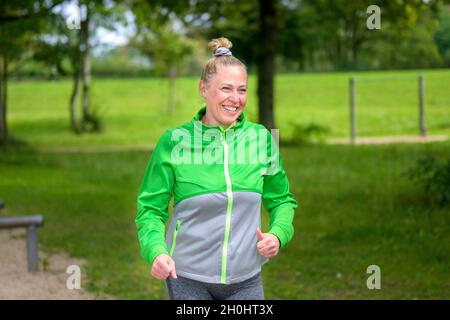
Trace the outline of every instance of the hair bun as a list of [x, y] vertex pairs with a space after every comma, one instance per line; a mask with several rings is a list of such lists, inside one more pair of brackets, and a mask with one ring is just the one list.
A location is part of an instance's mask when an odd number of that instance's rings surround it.
[[213, 56], [209, 58], [204, 67], [202, 73], [201, 80], [207, 83], [218, 73], [217, 68], [220, 66], [226, 67], [231, 66], [237, 66], [242, 67], [247, 74], [247, 69], [244, 63], [237, 58], [233, 56], [229, 48], [232, 48], [232, 43], [227, 38], [221, 37], [216, 39], [212, 39], [208, 44], [208, 48], [213, 54]]
[[[219, 37], [221, 38], [213, 39], [208, 43], [208, 49], [213, 53], [211, 54], [215, 55], [218, 48], [222, 48], [229, 49], [232, 47], [232, 42], [226, 38], [224, 37]], [[225, 50], [228, 52], [229, 52], [229, 50]]]

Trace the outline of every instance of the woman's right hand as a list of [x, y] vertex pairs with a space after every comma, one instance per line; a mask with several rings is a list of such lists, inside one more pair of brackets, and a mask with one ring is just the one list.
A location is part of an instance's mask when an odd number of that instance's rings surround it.
[[152, 266], [151, 275], [155, 278], [159, 280], [164, 280], [170, 275], [173, 279], [177, 279], [175, 264], [174, 260], [168, 255], [166, 254], [161, 254], [155, 259]]

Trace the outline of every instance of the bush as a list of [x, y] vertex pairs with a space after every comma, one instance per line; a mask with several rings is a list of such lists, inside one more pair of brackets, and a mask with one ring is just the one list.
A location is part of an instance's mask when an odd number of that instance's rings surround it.
[[289, 144], [296, 145], [301, 145], [315, 143], [324, 143], [326, 136], [330, 131], [328, 127], [320, 125], [315, 123], [311, 123], [307, 125], [301, 125], [296, 123], [292, 123], [293, 129], [293, 133]]
[[93, 111], [89, 113], [84, 115], [83, 124], [83, 132], [92, 133], [99, 133], [103, 131], [103, 123], [102, 119], [97, 112]]
[[408, 177], [413, 181], [417, 182], [423, 187], [424, 191], [430, 195], [432, 200], [436, 201], [440, 205], [450, 205], [450, 158], [445, 162], [440, 161], [430, 154], [424, 157], [419, 159], [414, 167], [410, 168], [407, 172]]

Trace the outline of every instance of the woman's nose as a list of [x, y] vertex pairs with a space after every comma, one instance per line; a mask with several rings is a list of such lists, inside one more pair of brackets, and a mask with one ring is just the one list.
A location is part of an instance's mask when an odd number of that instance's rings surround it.
[[238, 96], [236, 92], [233, 92], [228, 96], [228, 100], [232, 102], [237, 102], [238, 100]]

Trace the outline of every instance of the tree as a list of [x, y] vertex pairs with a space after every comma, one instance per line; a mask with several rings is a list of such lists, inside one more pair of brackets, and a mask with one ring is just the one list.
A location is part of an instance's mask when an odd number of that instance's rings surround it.
[[258, 45], [260, 50], [257, 51], [258, 79], [258, 86], [257, 91], [259, 102], [259, 121], [269, 129], [276, 128], [275, 124], [274, 109], [274, 77], [276, 72], [275, 67], [275, 60], [278, 49], [277, 35], [280, 29], [279, 1], [271, 1], [259, 0], [259, 20]]
[[175, 89], [176, 79], [179, 67], [183, 60], [192, 53], [193, 47], [191, 43], [188, 39], [177, 33], [176, 33], [166, 26], [162, 26], [152, 30], [153, 38], [148, 38], [150, 34], [147, 34], [147, 40], [144, 44], [145, 47], [143, 51], [153, 58], [156, 63], [157, 68], [157, 72], [163, 72], [168, 76], [169, 82], [169, 89], [167, 111], [170, 115], [174, 113], [175, 105]]
[[91, 51], [90, 36], [93, 30], [101, 26], [114, 30], [114, 23], [120, 22], [125, 23], [124, 12], [125, 9], [118, 0], [114, 1], [112, 0], [106, 5], [103, 0], [80, 0], [79, 4], [82, 17], [78, 37], [79, 42], [76, 46], [76, 52], [72, 55], [73, 67], [73, 75], [74, 83], [70, 101], [71, 108], [71, 113], [74, 113], [80, 81], [82, 84], [82, 91], [81, 96], [82, 112], [81, 123], [78, 127], [79, 132], [94, 131], [99, 131], [101, 127], [100, 120], [96, 114], [91, 109]]
[[274, 111], [274, 90], [275, 58], [278, 52], [277, 35], [282, 25], [283, 16], [279, 12], [284, 3], [279, 0], [272, 1], [256, 0], [247, 1], [227, 0], [220, 0], [212, 2], [207, 0], [185, 1], [151, 0], [140, 0], [145, 2], [152, 12], [158, 13], [157, 21], [164, 22], [175, 16], [181, 20], [189, 31], [188, 35], [209, 38], [225, 36], [235, 44], [234, 54], [241, 57], [249, 65], [255, 64], [258, 72], [258, 92], [259, 121], [269, 129], [275, 128]]
[[440, 8], [439, 19], [439, 24], [434, 36], [437, 46], [445, 64], [448, 67], [450, 67], [450, 5], [443, 6], [443, 4]]
[[[79, 16], [67, 21], [61, 6], [59, 13], [50, 15], [47, 20], [47, 28], [45, 33], [38, 38], [34, 57], [48, 65], [55, 65], [59, 73], [64, 74], [71, 73], [73, 78], [72, 90], [69, 100], [70, 128], [76, 133], [100, 131], [101, 125], [100, 120], [91, 107], [91, 32], [100, 26], [113, 30], [116, 22], [124, 22], [124, 7], [110, 1], [108, 6], [105, 6], [102, 0], [91, 1], [87, 0], [81, 0], [75, 3], [79, 11]], [[69, 59], [71, 70], [66, 70], [61, 66], [64, 59]], [[80, 98], [81, 112], [77, 111], [78, 100]]]
[[[48, 15], [44, 31], [39, 36], [35, 37], [33, 47], [33, 59], [42, 63], [52, 69], [56, 69], [58, 75], [64, 75], [73, 74], [73, 87], [69, 104], [70, 128], [76, 133], [80, 133], [80, 127], [77, 115], [76, 104], [76, 99], [78, 91], [80, 70], [79, 72], [79, 39], [78, 32], [69, 28], [62, 14], [62, 7], [60, 12], [53, 12]], [[70, 69], [64, 66], [65, 61], [69, 61]]]
[[284, 24], [284, 17], [282, 13], [286, 4], [279, 0], [270, 1], [262, 0], [252, 1], [218, 1], [208, 9], [208, 1], [198, 1], [190, 13], [197, 13], [197, 19], [201, 20], [206, 11], [209, 15], [209, 19], [203, 23], [208, 28], [206, 34], [208, 38], [225, 35], [232, 39], [236, 46], [235, 54], [243, 57], [248, 66], [256, 65], [257, 73], [257, 87], [259, 122], [269, 129], [276, 128], [274, 112], [275, 107], [274, 102], [274, 79], [276, 72], [276, 57], [279, 53], [279, 34]]
[[[380, 60], [371, 54], [374, 49], [374, 44], [378, 44], [383, 47], [390, 46], [394, 47], [400, 42], [407, 40], [420, 21], [437, 10], [437, 1], [412, 0], [405, 2], [399, 1], [381, 0], [376, 3], [381, 8], [381, 30], [368, 30], [366, 24], [369, 14], [365, 11], [373, 2], [369, 0], [357, 0], [353, 1], [337, 0], [298, 0], [292, 2], [296, 4], [288, 15], [294, 17], [288, 20], [291, 25], [287, 28], [297, 43], [301, 43], [302, 49], [302, 54], [300, 54], [312, 69], [355, 69], [368, 67], [369, 59]], [[282, 48], [299, 47], [287, 40]]]
[[0, 2], [0, 95], [0, 144], [5, 144], [8, 139], [7, 114], [7, 88], [9, 68], [13, 63], [19, 61], [29, 50], [27, 47], [34, 35], [40, 31], [44, 23], [45, 16], [60, 2], [56, 1], [49, 1], [41, 0], [37, 1], [29, 0], [18, 0], [14, 1], [4, 1]]
[[180, 65], [194, 50], [194, 45], [192, 41], [182, 34], [181, 30], [176, 31], [174, 26], [177, 20], [172, 18], [162, 20], [158, 19], [158, 14], [150, 9], [145, 2], [141, 2], [138, 7], [134, 7], [137, 18], [138, 24], [138, 32], [135, 38], [133, 39], [132, 44], [140, 49], [140, 51], [149, 56], [156, 65], [156, 72], [167, 75], [169, 82], [169, 89], [167, 109], [168, 114], [173, 114], [175, 107], [175, 92], [176, 79]]
[[[90, 111], [91, 77], [90, 46], [89, 39], [90, 41], [91, 16], [93, 12], [102, 5], [102, 1], [94, 1], [82, 0], [78, 3], [80, 12], [80, 20], [78, 35], [78, 40], [74, 51], [71, 55], [71, 59], [73, 68], [73, 87], [70, 99], [70, 104], [71, 126], [75, 133], [79, 133], [87, 131], [100, 131], [99, 119]], [[76, 118], [76, 103], [80, 85], [80, 81], [82, 84], [81, 101], [82, 109], [81, 123], [77, 125]]]

